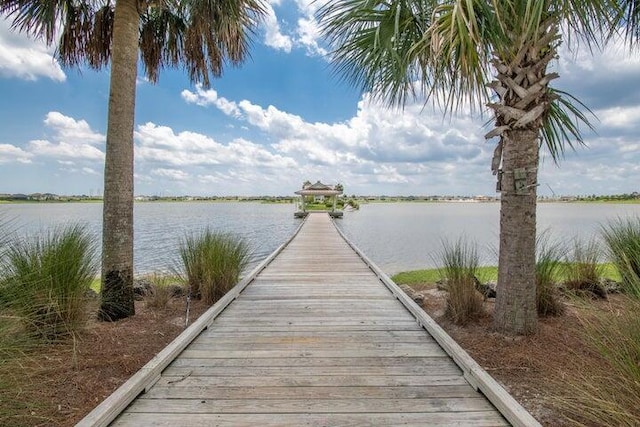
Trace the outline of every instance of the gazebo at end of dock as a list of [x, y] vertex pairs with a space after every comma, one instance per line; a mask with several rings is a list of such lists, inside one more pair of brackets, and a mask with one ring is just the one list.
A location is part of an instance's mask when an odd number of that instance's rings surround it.
[[330, 216], [334, 218], [343, 218], [343, 210], [338, 210], [336, 205], [338, 196], [344, 193], [341, 183], [334, 186], [327, 185], [318, 180], [315, 184], [311, 184], [308, 180], [304, 183], [302, 189], [295, 192], [295, 194], [300, 196], [300, 205], [299, 210], [294, 213], [295, 218], [305, 218], [308, 214], [307, 201], [312, 198], [313, 202], [324, 202], [326, 197], [332, 198], [333, 204], [331, 208], [327, 211]]

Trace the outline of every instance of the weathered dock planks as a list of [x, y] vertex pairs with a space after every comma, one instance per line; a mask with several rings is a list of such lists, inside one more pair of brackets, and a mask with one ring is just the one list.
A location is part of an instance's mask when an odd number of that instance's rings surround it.
[[223, 301], [215, 306], [169, 347], [174, 347], [160, 355], [79, 424], [84, 425], [153, 426], [260, 426], [463, 425], [467, 426], [538, 425], [536, 421], [521, 407], [408, 298], [336, 229], [327, 214], [310, 214], [295, 237], [275, 253]]

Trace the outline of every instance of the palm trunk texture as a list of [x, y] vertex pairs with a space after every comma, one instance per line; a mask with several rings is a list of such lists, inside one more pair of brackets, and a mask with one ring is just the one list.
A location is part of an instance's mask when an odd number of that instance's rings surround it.
[[[523, 335], [535, 333], [537, 329], [536, 286], [535, 271], [536, 213], [536, 189], [538, 158], [538, 132], [529, 130], [520, 130], [507, 132], [504, 137], [502, 189], [500, 215], [499, 260], [498, 283], [494, 322], [496, 329], [509, 333]], [[518, 194], [515, 190], [515, 170], [526, 169], [526, 194]]]
[[508, 334], [526, 335], [535, 333], [537, 328], [536, 275], [535, 271], [536, 257], [536, 213], [539, 146], [542, 126], [552, 101], [548, 88], [548, 83], [559, 76], [555, 73], [547, 74], [547, 67], [550, 60], [556, 56], [557, 29], [552, 22], [544, 22], [538, 30], [538, 39], [523, 43], [519, 40], [514, 40], [514, 46], [521, 46], [516, 53], [508, 58], [495, 57], [493, 64], [498, 73], [496, 80], [489, 85], [495, 92], [501, 102], [488, 104], [496, 113], [496, 128], [487, 137], [500, 136], [501, 140], [494, 154], [492, 169], [498, 174], [501, 194], [498, 284], [493, 328]]
[[104, 181], [102, 276], [100, 319], [110, 321], [115, 321], [135, 314], [133, 289], [133, 183], [134, 151], [133, 140], [138, 51], [139, 17], [136, 0], [117, 0], [115, 8], [108, 120]]

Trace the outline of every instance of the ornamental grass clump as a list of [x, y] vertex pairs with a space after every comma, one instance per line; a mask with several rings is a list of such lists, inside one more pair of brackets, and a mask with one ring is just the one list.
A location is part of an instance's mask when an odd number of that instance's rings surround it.
[[446, 241], [442, 242], [443, 249], [440, 255], [440, 275], [446, 281], [448, 293], [446, 301], [445, 315], [455, 323], [461, 325], [477, 318], [483, 313], [483, 300], [481, 294], [476, 290], [477, 276], [479, 265], [479, 256], [476, 244], [461, 238], [452, 244]]
[[601, 250], [598, 242], [594, 238], [586, 242], [576, 239], [574, 242], [572, 253], [566, 256], [565, 271], [565, 286], [570, 290], [579, 294], [585, 294], [602, 298], [606, 298], [606, 292], [601, 283], [604, 271], [604, 266], [600, 263], [601, 259]]
[[563, 314], [565, 310], [563, 303], [559, 299], [558, 292], [556, 284], [560, 268], [562, 264], [561, 259], [564, 251], [562, 245], [558, 242], [551, 242], [548, 232], [542, 232], [536, 240], [536, 297], [537, 311], [540, 316], [557, 316]]
[[608, 248], [608, 254], [611, 261], [617, 269], [622, 280], [622, 288], [628, 294], [640, 298], [640, 217], [630, 218], [625, 219], [619, 218], [610, 222], [602, 227], [602, 236]]
[[605, 366], [597, 372], [589, 371], [577, 373], [572, 376], [563, 376], [562, 383], [564, 388], [569, 387], [569, 392], [562, 396], [558, 396], [553, 399], [568, 415], [569, 419], [580, 425], [623, 426], [640, 426], [640, 349], [640, 299], [625, 297], [622, 303], [609, 306], [608, 309], [588, 310], [593, 313], [582, 314], [579, 318], [585, 330], [585, 341], [589, 349], [599, 354], [605, 360]]
[[217, 232], [207, 229], [200, 233], [186, 236], [180, 244], [179, 251], [182, 264], [182, 272], [188, 284], [192, 298], [202, 298], [207, 304], [213, 304], [228, 292], [238, 281], [241, 273], [247, 265], [250, 259], [250, 253], [248, 245], [243, 239], [230, 234]]
[[40, 338], [52, 340], [75, 334], [85, 326], [88, 317], [87, 292], [97, 272], [97, 265], [95, 261], [95, 238], [81, 225], [71, 225], [66, 227], [54, 229], [34, 237], [16, 240], [10, 243], [5, 254], [2, 283], [2, 310], [21, 322], [28, 334]]

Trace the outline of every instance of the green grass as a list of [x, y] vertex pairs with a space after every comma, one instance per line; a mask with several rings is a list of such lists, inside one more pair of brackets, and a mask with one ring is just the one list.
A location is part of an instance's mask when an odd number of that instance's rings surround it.
[[452, 243], [442, 240], [443, 247], [438, 259], [443, 265], [440, 270], [440, 275], [446, 282], [447, 292], [445, 313], [455, 324], [463, 325], [478, 318], [483, 313], [482, 298], [476, 288], [476, 279], [478, 274], [479, 258], [477, 244], [469, 241], [464, 238], [459, 238], [456, 242]]
[[[397, 273], [390, 278], [397, 284], [412, 285], [434, 283], [441, 279], [440, 269], [435, 268], [429, 269], [414, 270]], [[497, 281], [498, 270], [497, 266], [482, 266], [477, 269], [478, 279], [482, 282], [493, 282]], [[610, 263], [601, 263], [603, 277], [616, 281], [621, 281], [620, 276], [614, 264]], [[558, 274], [558, 280], [562, 281], [567, 277], [561, 268]]]
[[55, 339], [69, 335], [73, 335], [84, 326], [87, 318], [87, 302], [86, 293], [96, 275], [97, 267], [95, 260], [95, 238], [89, 234], [82, 225], [70, 225], [63, 228], [56, 228], [41, 234], [11, 241], [4, 257], [0, 290], [2, 312], [20, 320], [27, 332], [40, 338]]
[[242, 239], [231, 234], [216, 232], [207, 229], [199, 233], [186, 236], [182, 241], [179, 248], [181, 264], [181, 276], [187, 281], [192, 297], [201, 298], [208, 304], [213, 304], [238, 282], [241, 273], [247, 265], [250, 259], [250, 251], [246, 242]]
[[[429, 269], [415, 270], [397, 273], [390, 278], [397, 284], [413, 285], [431, 283], [433, 283], [442, 279], [441, 268], [433, 268]], [[479, 266], [476, 271], [478, 279], [482, 282], [497, 281], [498, 268], [494, 266]]]
[[[606, 363], [605, 367], [600, 367], [595, 374], [592, 370], [580, 371], [562, 377], [562, 387], [569, 390], [564, 396], [554, 396], [553, 402], [567, 411], [570, 420], [579, 425], [639, 426], [640, 422], [640, 366], [640, 318], [637, 314], [640, 310], [640, 299], [627, 298], [620, 303], [598, 310], [589, 315], [580, 315], [579, 319], [584, 329], [584, 338], [587, 348], [601, 356]], [[572, 363], [583, 363], [577, 354], [578, 359]]]
[[602, 226], [602, 234], [608, 249], [608, 255], [620, 274], [622, 285], [626, 292], [640, 299], [640, 217], [619, 218]]

